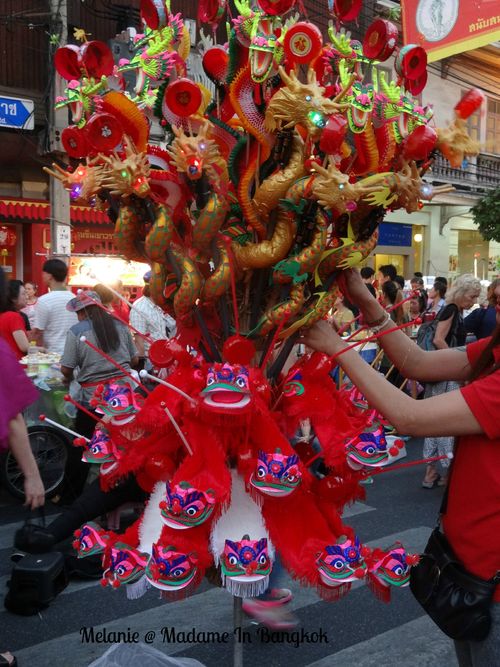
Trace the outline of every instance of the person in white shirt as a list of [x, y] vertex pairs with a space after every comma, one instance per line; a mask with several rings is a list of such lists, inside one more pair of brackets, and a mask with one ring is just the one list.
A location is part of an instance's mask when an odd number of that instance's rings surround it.
[[38, 298], [35, 309], [34, 328], [30, 335], [32, 339], [51, 352], [62, 354], [63, 352], [67, 333], [71, 327], [78, 322], [76, 314], [66, 310], [66, 304], [75, 296], [68, 289], [66, 283], [68, 267], [61, 259], [50, 259], [45, 262], [42, 268], [42, 278], [50, 291]]
[[[143, 289], [143, 295], [134, 302], [130, 311], [129, 321], [131, 326], [138, 330], [141, 333], [150, 336], [152, 342], [157, 340], [171, 338], [176, 334], [176, 323], [174, 319], [163, 311], [161, 307], [157, 306], [150, 297], [150, 291], [149, 282], [151, 273], [147, 272], [144, 276], [145, 285]], [[148, 358], [150, 343], [136, 333], [135, 338], [135, 342], [138, 352], [140, 358]], [[150, 363], [145, 366], [150, 369]]]

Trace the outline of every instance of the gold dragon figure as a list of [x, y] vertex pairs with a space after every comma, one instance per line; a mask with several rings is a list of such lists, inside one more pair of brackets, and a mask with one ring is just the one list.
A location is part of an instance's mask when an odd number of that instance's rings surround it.
[[446, 128], [437, 128], [438, 139], [436, 147], [449, 162], [453, 168], [459, 168], [462, 164], [464, 159], [478, 155], [479, 151], [479, 144], [471, 139], [467, 132], [466, 123], [463, 119], [456, 117], [452, 123]]
[[408, 214], [417, 211], [421, 208], [420, 200], [424, 199], [430, 201], [434, 196], [448, 192], [453, 191], [454, 187], [448, 184], [433, 187], [423, 182], [419, 169], [414, 161], [409, 162], [405, 162], [400, 170], [390, 175], [388, 181], [392, 192], [396, 198], [390, 205], [393, 210], [404, 208]]
[[133, 142], [129, 137], [125, 136], [123, 144], [125, 156], [119, 154], [115, 152], [109, 156], [100, 154], [93, 160], [91, 164], [102, 164], [103, 172], [101, 185], [113, 195], [119, 196], [124, 198], [135, 195], [141, 198], [145, 198], [150, 195], [151, 191], [149, 183], [150, 171], [150, 166], [146, 153], [138, 152]]
[[288, 75], [280, 65], [279, 72], [285, 86], [276, 92], [269, 102], [265, 116], [265, 126], [268, 131], [273, 131], [292, 128], [299, 124], [306, 129], [311, 139], [318, 140], [325, 127], [329, 116], [337, 113], [341, 113], [347, 109], [349, 105], [340, 102], [347, 92], [343, 89], [332, 101], [324, 96], [325, 88], [318, 84], [314, 70], [310, 68], [307, 74], [307, 83], [302, 83], [293, 71]]
[[56, 163], [52, 163], [52, 169], [43, 166], [43, 170], [52, 177], [60, 181], [65, 189], [69, 191], [72, 200], [76, 203], [88, 204], [92, 198], [98, 193], [102, 186], [102, 180], [104, 172], [102, 165], [92, 165], [87, 158], [86, 164], [79, 163], [73, 171], [68, 171]]
[[320, 205], [341, 214], [355, 210], [359, 201], [372, 193], [380, 193], [387, 189], [386, 173], [382, 173], [351, 183], [348, 174], [344, 174], [338, 169], [333, 160], [330, 160], [327, 168], [317, 164], [314, 168], [317, 175], [314, 181], [312, 189], [315, 197]]

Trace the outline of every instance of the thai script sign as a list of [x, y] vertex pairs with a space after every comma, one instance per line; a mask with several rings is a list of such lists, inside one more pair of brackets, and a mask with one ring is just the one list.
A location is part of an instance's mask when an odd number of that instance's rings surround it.
[[421, 46], [427, 51], [429, 63], [434, 61], [489, 44], [500, 39], [500, 2], [496, 0], [401, 0], [404, 44], [414, 43]]

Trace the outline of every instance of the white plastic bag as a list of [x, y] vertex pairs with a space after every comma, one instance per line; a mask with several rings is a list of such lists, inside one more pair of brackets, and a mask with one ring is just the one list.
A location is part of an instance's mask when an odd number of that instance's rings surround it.
[[200, 662], [191, 658], [180, 658], [169, 656], [154, 648], [143, 643], [136, 644], [117, 644], [108, 649], [101, 657], [91, 663], [88, 667], [137, 667], [137, 665], [147, 665], [147, 667], [206, 667]]

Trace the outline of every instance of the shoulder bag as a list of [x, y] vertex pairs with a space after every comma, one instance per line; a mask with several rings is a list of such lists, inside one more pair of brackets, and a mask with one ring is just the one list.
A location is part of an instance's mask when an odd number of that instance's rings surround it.
[[[492, 579], [484, 580], [468, 572], [456, 557], [447, 539], [440, 529], [440, 518], [438, 524], [431, 534], [428, 542], [418, 564], [411, 569], [410, 580], [410, 588], [415, 598], [440, 629], [451, 638], [456, 640], [483, 641], [490, 631], [491, 621], [490, 609], [497, 584], [500, 583], [500, 571]], [[445, 511], [448, 494], [448, 485], [440, 511], [440, 517]]]

